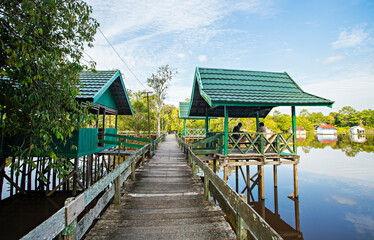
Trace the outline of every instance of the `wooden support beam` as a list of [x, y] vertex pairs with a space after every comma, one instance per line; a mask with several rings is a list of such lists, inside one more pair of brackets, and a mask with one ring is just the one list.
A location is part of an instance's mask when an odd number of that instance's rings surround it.
[[294, 184], [294, 197], [297, 199], [299, 195], [298, 194], [298, 164], [294, 164], [293, 167]]
[[228, 118], [228, 110], [226, 104], [224, 107], [224, 155], [227, 155], [228, 153], [228, 127], [229, 123]]
[[72, 171], [67, 177], [62, 180], [64, 181], [62, 181], [51, 191], [47, 193], [46, 194], [47, 197], [51, 196], [56, 190], [57, 192], [57, 189], [67, 182], [75, 173], [75, 171]]
[[14, 187], [20, 192], [24, 194], [26, 194], [26, 192], [15, 183], [14, 183], [12, 179], [4, 173], [4, 175], [3, 175], [6, 180]]
[[74, 160], [74, 168], [73, 183], [72, 195], [75, 196], [77, 195], [77, 187], [78, 171], [77, 173], [78, 169], [79, 160], [80, 159], [76, 158]]

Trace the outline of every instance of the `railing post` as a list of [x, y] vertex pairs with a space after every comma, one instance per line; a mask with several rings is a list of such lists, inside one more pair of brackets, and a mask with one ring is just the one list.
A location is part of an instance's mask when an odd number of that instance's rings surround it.
[[115, 192], [113, 202], [114, 204], [119, 205], [121, 202], [120, 185], [120, 179], [121, 173], [114, 181]]
[[[76, 240], [77, 238], [77, 234], [76, 230], [77, 224], [77, 218], [75, 218], [69, 225], [65, 227], [65, 228], [60, 234], [59, 239], [68, 240]], [[74, 198], [67, 198], [65, 201], [65, 207], [67, 207], [68, 206], [70, 202], [74, 200]]]
[[236, 212], [236, 239], [239, 240], [243, 239], [247, 239], [247, 230], [245, 229], [245, 225], [246, 225], [243, 219], [240, 215], [238, 209]]
[[209, 179], [205, 174], [204, 179], [204, 199], [207, 201], [209, 201], [211, 197], [210, 195], [209, 186]]
[[131, 180], [133, 180], [134, 182], [135, 178], [135, 162], [134, 160], [131, 164]]
[[193, 177], [194, 178], [198, 177], [197, 176], [197, 167], [194, 161], [191, 159], [192, 163]]
[[263, 156], [264, 154], [264, 136], [261, 132], [260, 134], [260, 151]]

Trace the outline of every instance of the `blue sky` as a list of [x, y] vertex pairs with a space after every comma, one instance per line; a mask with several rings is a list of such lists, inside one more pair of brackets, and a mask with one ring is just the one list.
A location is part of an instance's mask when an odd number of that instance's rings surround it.
[[101, 25], [100, 29], [114, 46], [131, 70], [143, 84], [140, 84], [111, 48], [99, 31], [95, 37], [94, 48], [86, 50], [85, 60], [91, 58], [97, 62], [97, 70], [120, 69], [124, 75], [126, 87], [135, 91], [145, 89], [147, 78], [163, 64], [168, 64], [179, 72], [170, 85], [167, 103], [177, 106], [178, 102], [190, 97], [195, 67], [208, 67], [265, 71], [286, 72], [295, 80], [304, 91], [336, 101], [332, 109], [313, 107], [307, 109], [314, 112], [321, 111], [325, 113], [336, 111], [347, 105], [353, 106], [356, 110], [374, 109], [374, 1], [361, 1], [357, 0], [347, 1], [264, 1], [248, 0], [244, 1], [202, 0], [160, 0], [156, 1], [148, 0], [120, 0], [98, 1], [91, 0], [86, 2], [94, 8], [94, 16]]

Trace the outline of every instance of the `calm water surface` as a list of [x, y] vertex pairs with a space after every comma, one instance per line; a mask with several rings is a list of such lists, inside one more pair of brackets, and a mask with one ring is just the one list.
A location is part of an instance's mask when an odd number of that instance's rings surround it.
[[[298, 168], [299, 200], [298, 205], [300, 230], [304, 239], [374, 239], [374, 136], [359, 137], [355, 136], [318, 136], [310, 135], [298, 143], [298, 153], [300, 157]], [[297, 218], [295, 214], [297, 210], [297, 204], [287, 196], [293, 192], [293, 170], [292, 165], [279, 165], [278, 170], [278, 212], [282, 220], [295, 229]], [[266, 212], [266, 218], [270, 219], [275, 211], [274, 199], [273, 166], [265, 166], [265, 207], [272, 212]], [[235, 190], [235, 169], [230, 174], [228, 182]], [[239, 190], [243, 189], [245, 185], [242, 177], [239, 177]], [[256, 167], [251, 167], [251, 175], [256, 171]], [[257, 188], [252, 193], [257, 200]], [[288, 239], [301, 239], [293, 237], [284, 237]], [[222, 178], [222, 168], [219, 173]]]

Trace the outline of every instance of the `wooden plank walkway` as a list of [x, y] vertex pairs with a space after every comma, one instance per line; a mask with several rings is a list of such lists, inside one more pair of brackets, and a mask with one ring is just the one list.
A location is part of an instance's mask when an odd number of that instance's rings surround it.
[[86, 239], [95, 240], [100, 239], [235, 239], [236, 237], [230, 226], [226, 221], [220, 208], [210, 201], [203, 201], [203, 186], [201, 180], [192, 178], [192, 172], [181, 150], [179, 149], [174, 135], [168, 135], [165, 140], [159, 147], [152, 159], [144, 166], [138, 169], [136, 175], [136, 180], [127, 185], [123, 192], [120, 205], [111, 204], [102, 216], [86, 235]]

